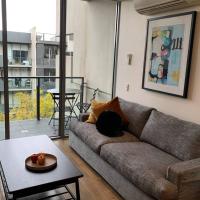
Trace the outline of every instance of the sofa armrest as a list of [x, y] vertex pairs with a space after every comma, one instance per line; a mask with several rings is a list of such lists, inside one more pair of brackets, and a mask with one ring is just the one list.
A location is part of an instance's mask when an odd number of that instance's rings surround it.
[[195, 200], [200, 199], [200, 158], [196, 159], [180, 162], [172, 165], [168, 167], [167, 175], [167, 179], [171, 182], [177, 185], [179, 194], [179, 199], [182, 200], [188, 200], [186, 199]]
[[84, 122], [88, 119], [89, 115], [89, 113], [81, 113], [79, 116], [79, 121]]
[[190, 182], [196, 181], [200, 181], [200, 158], [196, 159], [187, 161], [180, 162], [175, 164], [168, 167], [167, 178], [169, 180], [174, 183], [178, 185], [178, 184]]

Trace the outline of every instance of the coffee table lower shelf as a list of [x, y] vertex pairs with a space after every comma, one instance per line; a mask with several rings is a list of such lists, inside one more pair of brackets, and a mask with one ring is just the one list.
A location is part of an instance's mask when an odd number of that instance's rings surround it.
[[[65, 185], [55, 186], [52, 188], [48, 186], [49, 187], [41, 187], [40, 190], [34, 190], [34, 189], [30, 191], [25, 192], [21, 192], [13, 194], [10, 194], [8, 191], [8, 189], [5, 177], [3, 171], [3, 169], [0, 161], [0, 174], [2, 185], [4, 190], [5, 198], [7, 200], [16, 200], [21, 198], [30, 196], [35, 195], [39, 193], [41, 193], [48, 192], [52, 190], [52, 191], [60, 188], [64, 188], [65, 190], [65, 191], [58, 193], [50, 195], [41, 198], [37, 198], [34, 200], [43, 200], [54, 197], [59, 196], [66, 194], [68, 194], [69, 197], [63, 198], [66, 200], [80, 200], [80, 193], [79, 186], [79, 182], [78, 178], [75, 180], [70, 182]], [[76, 195], [74, 195], [72, 191], [67, 187], [67, 184], [70, 184], [73, 183], [75, 184], [76, 191]]]

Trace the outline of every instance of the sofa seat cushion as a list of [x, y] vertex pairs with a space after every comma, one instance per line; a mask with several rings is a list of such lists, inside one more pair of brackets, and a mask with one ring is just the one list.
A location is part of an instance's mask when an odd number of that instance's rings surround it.
[[71, 121], [70, 126], [70, 130], [76, 135], [84, 142], [94, 151], [99, 154], [101, 146], [108, 143], [123, 142], [131, 142], [138, 141], [138, 139], [133, 135], [125, 131], [122, 132], [125, 133], [121, 136], [117, 137], [110, 137], [103, 135], [100, 133], [99, 133], [94, 124], [87, 123], [83, 122], [79, 122], [74, 120], [75, 121]]
[[177, 187], [165, 178], [168, 166], [175, 163], [180, 162], [178, 159], [160, 150], [149, 144], [141, 142], [136, 142], [132, 143], [115, 143], [103, 145], [100, 152], [100, 156], [106, 161], [120, 173], [124, 176], [137, 187], [146, 193], [155, 198], [161, 200], [172, 200], [176, 199], [177, 195]]
[[126, 116], [127, 116], [129, 123], [127, 130], [128, 131], [134, 134], [139, 138], [146, 123], [150, 115], [153, 108], [148, 107], [135, 103], [127, 101], [124, 100], [120, 98], [119, 100], [121, 109]]
[[156, 111], [152, 111], [152, 113], [150, 117], [143, 130], [141, 137], [142, 140], [151, 144], [173, 155], [182, 160], [189, 160], [194, 159], [200, 157], [200, 125], [193, 123], [181, 120], [172, 116]]

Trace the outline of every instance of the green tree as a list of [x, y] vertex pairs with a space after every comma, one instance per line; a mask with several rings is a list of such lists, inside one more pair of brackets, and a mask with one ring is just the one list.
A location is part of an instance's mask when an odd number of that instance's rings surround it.
[[[41, 117], [43, 118], [47, 118], [51, 117], [53, 110], [53, 102], [51, 94], [47, 93], [45, 93], [41, 90], [40, 106]], [[34, 102], [36, 102], [35, 100]], [[36, 108], [36, 105], [35, 106]]]
[[17, 106], [13, 108], [10, 112], [10, 119], [13, 120], [18, 120], [33, 119], [36, 115], [36, 111], [34, 107], [33, 100], [32, 95], [24, 92], [18, 92], [20, 93], [16, 93], [14, 97], [16, 102], [17, 102]]
[[[13, 108], [10, 112], [10, 119], [13, 120], [21, 120], [32, 119], [36, 118], [36, 111], [37, 107], [36, 102], [36, 93], [30, 94], [23, 92], [18, 92], [20, 93], [16, 93], [14, 99], [18, 102], [16, 107]], [[51, 95], [48, 93], [44, 93], [41, 89], [40, 94], [40, 113], [42, 118], [48, 118], [51, 116], [53, 108], [53, 101]]]
[[0, 121], [4, 121], [4, 113], [0, 112]]

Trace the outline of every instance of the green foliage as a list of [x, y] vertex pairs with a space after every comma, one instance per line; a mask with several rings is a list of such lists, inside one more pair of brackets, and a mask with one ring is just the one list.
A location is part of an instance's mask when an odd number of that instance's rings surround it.
[[[36, 93], [34, 92], [31, 94], [23, 92], [18, 92], [20, 93], [16, 93], [14, 97], [16, 102], [17, 102], [17, 106], [10, 110], [10, 119], [13, 120], [18, 120], [35, 119], [36, 117], [37, 104], [36, 103]], [[53, 110], [53, 101], [51, 95], [48, 93], [44, 93], [41, 89], [40, 94], [40, 112], [41, 118], [47, 118], [51, 117]], [[4, 121], [4, 117], [3, 113], [0, 113], [0, 121]]]
[[4, 115], [1, 111], [0, 114], [0, 121], [4, 121]]
[[43, 94], [41, 97], [40, 102], [40, 107], [41, 117], [43, 118], [47, 118], [51, 117], [53, 110], [53, 102], [52, 97], [48, 92], [47, 94]]
[[34, 96], [36, 95], [33, 96], [30, 94], [25, 93], [21, 92], [14, 94], [15, 101], [19, 102], [18, 103], [18, 105], [11, 110], [10, 113], [10, 119], [13, 120], [18, 120], [33, 119], [36, 115], [36, 108], [34, 103], [35, 99]]

